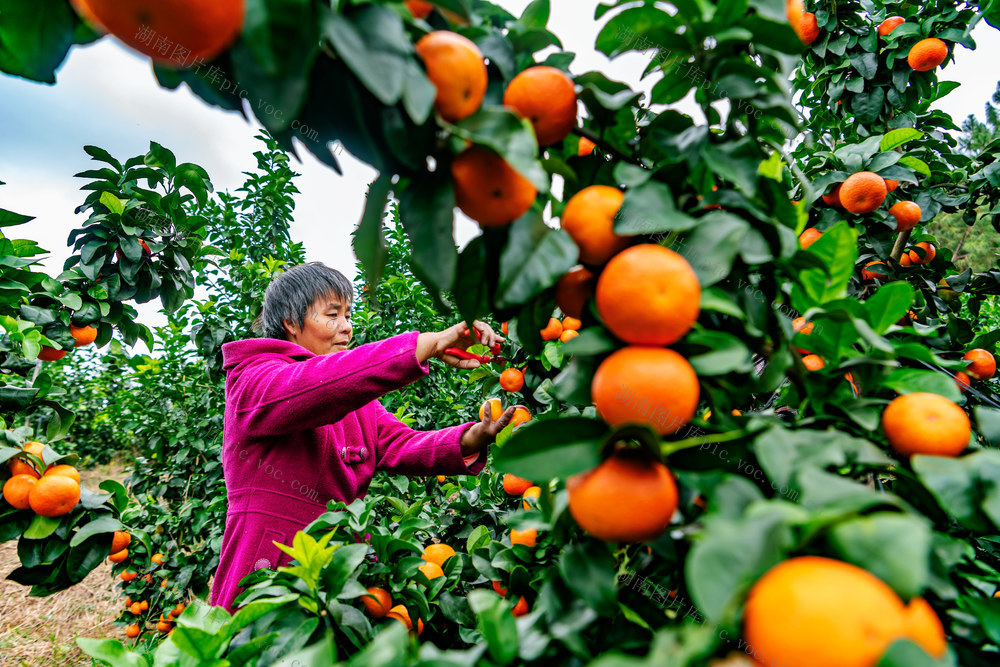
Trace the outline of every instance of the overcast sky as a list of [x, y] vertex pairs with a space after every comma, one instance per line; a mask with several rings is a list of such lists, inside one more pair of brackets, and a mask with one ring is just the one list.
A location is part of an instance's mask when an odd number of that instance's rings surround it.
[[[88, 144], [99, 145], [121, 159], [145, 153], [153, 140], [172, 150], [180, 162], [193, 162], [206, 168], [217, 190], [235, 190], [244, 180], [243, 172], [254, 168], [253, 152], [261, 147], [253, 138], [259, 126], [234, 113], [208, 106], [183, 86], [174, 92], [158, 86], [148, 59], [135, 54], [110, 37], [91, 45], [74, 48], [57, 75], [57, 86], [47, 86], [0, 74], [0, 182], [0, 207], [37, 218], [33, 222], [3, 230], [14, 238], [35, 238], [51, 253], [44, 265], [56, 275], [69, 253], [66, 242], [69, 231], [83, 223], [85, 217], [73, 212], [87, 194], [79, 190], [84, 181], [72, 175], [95, 165], [81, 148]], [[349, 237], [362, 214], [365, 193], [375, 171], [345, 153], [340, 158], [345, 175], [339, 176], [302, 149], [302, 162], [291, 165], [299, 174], [292, 238], [304, 242], [308, 261], [320, 260], [354, 278], [354, 260]], [[578, 55], [570, 69], [576, 74], [597, 69], [636, 88], [648, 91], [653, 77], [638, 81], [649, 55], [629, 54], [610, 61], [592, 47], [601, 24], [593, 20], [597, 0], [552, 0], [551, 30], [561, 38], [564, 48]], [[962, 86], [935, 105], [950, 114], [958, 125], [971, 112], [982, 118], [984, 106], [995, 90], [1000, 59], [1000, 35], [982, 21], [973, 34], [979, 47], [975, 52], [957, 46], [956, 63], [948, 66], [942, 78], [962, 82]], [[473, 222], [458, 220], [455, 237], [462, 246], [479, 231]], [[139, 307], [142, 321], [152, 326], [164, 322], [154, 303]], [[518, 16], [530, 0], [493, 0]], [[688, 99], [677, 106], [687, 113], [698, 113]], [[141, 343], [135, 351], [146, 351]]]

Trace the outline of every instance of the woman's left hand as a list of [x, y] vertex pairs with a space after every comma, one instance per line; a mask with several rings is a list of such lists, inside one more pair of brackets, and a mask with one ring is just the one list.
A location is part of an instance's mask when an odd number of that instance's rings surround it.
[[508, 407], [500, 417], [494, 421], [490, 410], [484, 410], [482, 420], [468, 429], [463, 435], [461, 441], [462, 452], [463, 456], [468, 456], [481, 450], [487, 445], [495, 441], [498, 433], [509, 424], [517, 407], [528, 408], [516, 405]]

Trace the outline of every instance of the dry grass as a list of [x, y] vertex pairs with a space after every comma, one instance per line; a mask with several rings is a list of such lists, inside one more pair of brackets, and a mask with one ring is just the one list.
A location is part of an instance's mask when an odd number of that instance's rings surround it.
[[[92, 665], [91, 660], [79, 651], [74, 641], [76, 637], [102, 638], [108, 636], [122, 639], [123, 631], [111, 625], [121, 611], [122, 600], [114, 591], [110, 564], [106, 561], [89, 574], [84, 581], [66, 590], [47, 597], [28, 597], [29, 588], [4, 579], [17, 566], [16, 541], [0, 544], [0, 586], [0, 665], [7, 667], [62, 667], [68, 665]], [[81, 472], [81, 483], [94, 490], [101, 481], [112, 478], [123, 482], [125, 474], [121, 467], [100, 466]]]

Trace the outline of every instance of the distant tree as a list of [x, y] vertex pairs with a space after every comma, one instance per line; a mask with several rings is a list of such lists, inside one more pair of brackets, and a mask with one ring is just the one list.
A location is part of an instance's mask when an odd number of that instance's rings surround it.
[[996, 90], [991, 101], [987, 102], [985, 108], [985, 123], [979, 121], [974, 115], [970, 114], [961, 125], [963, 133], [959, 140], [961, 149], [971, 155], [977, 155], [992, 142], [1000, 138], [1000, 82], [998, 82]]

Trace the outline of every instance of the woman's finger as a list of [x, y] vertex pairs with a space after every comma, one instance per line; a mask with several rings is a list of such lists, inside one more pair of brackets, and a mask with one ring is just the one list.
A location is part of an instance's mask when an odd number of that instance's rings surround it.
[[481, 365], [481, 361], [474, 359], [460, 359], [460, 358], [450, 354], [444, 354], [441, 358], [442, 361], [451, 366], [456, 368], [469, 370], [477, 368]]

